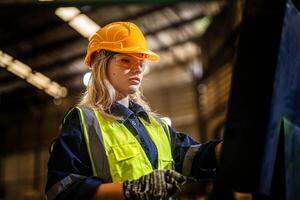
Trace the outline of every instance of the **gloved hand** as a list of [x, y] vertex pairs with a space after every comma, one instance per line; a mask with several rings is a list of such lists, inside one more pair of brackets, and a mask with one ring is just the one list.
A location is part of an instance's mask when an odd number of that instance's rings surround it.
[[147, 200], [151, 199], [155, 200], [164, 199], [172, 195], [176, 190], [179, 186], [181, 184], [186, 181], [186, 177], [173, 170], [155, 170], [147, 175], [143, 176], [137, 180], [128, 180], [123, 183], [124, 193], [125, 199], [130, 200], [128, 199], [141, 200]]

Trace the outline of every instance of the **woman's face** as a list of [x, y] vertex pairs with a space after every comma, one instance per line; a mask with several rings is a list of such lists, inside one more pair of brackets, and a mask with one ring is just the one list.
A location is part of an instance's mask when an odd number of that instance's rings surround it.
[[120, 95], [125, 96], [132, 94], [138, 91], [139, 87], [140, 87], [143, 76], [143, 72], [144, 62], [145, 61], [139, 60], [131, 56], [124, 54], [117, 54], [110, 58], [108, 65], [107, 73], [108, 79], [110, 82]]

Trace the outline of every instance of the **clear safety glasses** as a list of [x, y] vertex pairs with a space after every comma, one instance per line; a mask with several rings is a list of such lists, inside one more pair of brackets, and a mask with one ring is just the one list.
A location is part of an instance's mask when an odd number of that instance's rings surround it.
[[138, 59], [133, 56], [124, 54], [116, 54], [111, 57], [114, 58], [117, 65], [124, 68], [129, 69], [138, 69], [136, 68], [141, 67], [142, 70], [144, 70], [146, 66], [146, 61]]

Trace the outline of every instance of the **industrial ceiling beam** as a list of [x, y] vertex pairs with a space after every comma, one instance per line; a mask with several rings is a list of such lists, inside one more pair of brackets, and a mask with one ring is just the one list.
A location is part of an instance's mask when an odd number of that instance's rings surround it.
[[[12, 44], [17, 45], [25, 41], [31, 41], [36, 40], [36, 39], [38, 35], [42, 35], [54, 29], [60, 29], [65, 30], [65, 22], [54, 15], [54, 9], [53, 11], [53, 16], [55, 16], [56, 20], [51, 21], [51, 22], [35, 28], [29, 32], [24, 33], [20, 38], [20, 36], [16, 30], [16, 35], [11, 37], [6, 40], [2, 41], [0, 41], [0, 46], [6, 48], [10, 46]], [[114, 21], [125, 21], [140, 17], [146, 15], [162, 8], [166, 6], [167, 5], [157, 5], [145, 10], [144, 9], [134, 14], [129, 17], [127, 17], [119, 19], [115, 19]], [[94, 13], [99, 11], [99, 9], [85, 9], [83, 12], [84, 14], [91, 15]], [[16, 7], [8, 8], [9, 12], [11, 13], [15, 11], [20, 12], [17, 4], [16, 3]], [[75, 34], [70, 37], [73, 37], [81, 38], [83, 37], [79, 35]], [[53, 10], [49, 8], [44, 10], [44, 12], [48, 12]], [[2, 6], [1, 2], [0, 6]]]
[[[17, 51], [18, 55], [15, 56], [19, 58], [20, 59], [28, 59], [28, 57], [34, 57], [38, 55], [39, 54], [43, 54], [54, 49], [57, 49], [58, 47], [62, 47], [66, 45], [70, 45], [77, 40], [80, 40], [85, 41], [85, 38], [78, 34], [69, 34], [69, 36], [62, 38], [58, 39], [58, 40], [51, 43], [50, 44], [46, 43], [40, 46], [38, 44], [37, 47], [33, 48], [28, 51], [23, 51], [23, 52], [19, 50]], [[141, 18], [147, 16], [151, 17], [151, 14], [154, 12], [164, 8], [164, 6], [159, 6], [161, 7], [155, 7], [143, 12], [138, 12], [136, 15], [120, 19], [115, 19], [110, 21], [110, 22], [115, 21], [127, 21], [134, 20], [138, 21]], [[170, 24], [157, 30], [151, 30], [147, 32], [144, 33], [147, 35], [151, 35], [155, 33], [155, 32], [159, 32], [167, 29], [171, 27], [178, 27], [191, 21], [203, 16], [203, 13], [199, 13], [199, 14], [187, 20], [183, 20], [173, 24]], [[33, 30], [33, 34], [31, 39], [29, 40], [33, 40], [25, 43], [37, 43], [35, 39], [39, 37]], [[14, 42], [12, 43], [11, 41], [7, 44], [14, 44], [14, 49], [17, 44]], [[62, 26], [64, 25], [62, 24], [59, 25], [62, 27], [62, 31], [66, 28]], [[20, 44], [24, 43], [24, 40], [21, 41]], [[51, 30], [52, 29], [54, 28], [50, 26]], [[50, 29], [46, 29], [46, 30], [50, 31]], [[46, 37], [45, 35], [43, 38]], [[45, 31], [42, 32], [45, 33]], [[85, 51], [84, 49], [83, 52]]]

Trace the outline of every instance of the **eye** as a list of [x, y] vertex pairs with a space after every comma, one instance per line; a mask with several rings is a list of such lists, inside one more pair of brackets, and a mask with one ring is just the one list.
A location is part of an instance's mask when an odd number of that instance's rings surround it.
[[126, 58], [122, 58], [121, 61], [121, 62], [125, 64], [129, 64], [130, 63], [130, 59]]

